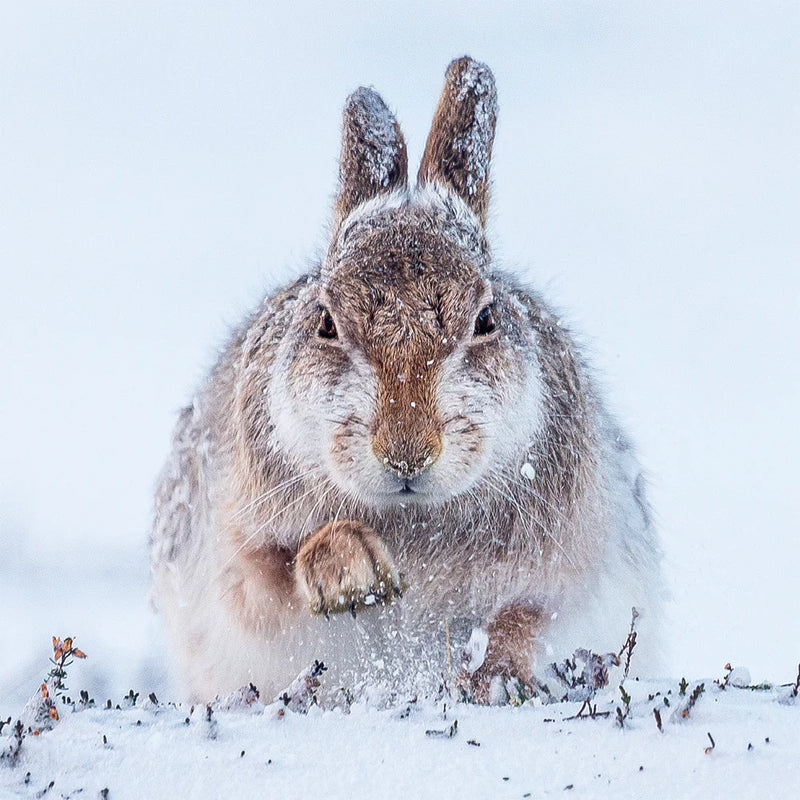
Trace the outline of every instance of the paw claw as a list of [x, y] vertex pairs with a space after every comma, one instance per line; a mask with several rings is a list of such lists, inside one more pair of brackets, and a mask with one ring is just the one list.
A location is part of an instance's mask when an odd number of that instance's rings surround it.
[[359, 522], [344, 520], [324, 525], [304, 540], [298, 550], [294, 568], [295, 578], [298, 588], [305, 594], [312, 612], [328, 617], [332, 613], [348, 612], [355, 619], [358, 610], [374, 605], [391, 603], [395, 597], [402, 597], [400, 586], [401, 580], [384, 544], [373, 530]]

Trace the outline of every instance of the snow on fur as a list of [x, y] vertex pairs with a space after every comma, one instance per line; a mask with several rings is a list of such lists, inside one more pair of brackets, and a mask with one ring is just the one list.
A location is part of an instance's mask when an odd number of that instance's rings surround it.
[[497, 116], [497, 95], [492, 71], [484, 64], [470, 59], [465, 61], [466, 65], [459, 77], [459, 88], [456, 97], [457, 102], [463, 102], [470, 96], [474, 97], [473, 123], [467, 132], [455, 139], [454, 145], [463, 155], [467, 177], [467, 191], [473, 195], [488, 178], [495, 123]]
[[361, 87], [350, 95], [347, 101], [348, 110], [361, 133], [362, 155], [366, 161], [365, 165], [372, 185], [379, 187], [389, 187], [396, 162], [397, 153], [403, 149], [405, 145], [399, 133], [394, 117], [378, 93], [373, 88]]

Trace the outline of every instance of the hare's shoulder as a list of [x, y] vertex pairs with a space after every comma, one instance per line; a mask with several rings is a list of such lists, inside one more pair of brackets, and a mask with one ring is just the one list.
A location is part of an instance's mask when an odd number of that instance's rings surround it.
[[268, 296], [260, 305], [233, 333], [203, 388], [193, 401], [180, 411], [173, 433], [171, 453], [161, 473], [155, 497], [155, 514], [150, 540], [151, 563], [153, 567], [173, 562], [188, 550], [208, 501], [205, 492], [214, 450], [213, 430], [220, 415], [220, 410], [225, 408], [238, 374], [253, 364], [265, 375], [278, 341], [286, 334], [295, 307], [313, 288], [315, 279], [313, 275], [304, 275]]
[[150, 540], [151, 565], [155, 567], [175, 561], [181, 551], [190, 540], [194, 520], [200, 512], [202, 503], [202, 462], [208, 451], [207, 433], [200, 422], [200, 410], [196, 401], [181, 410], [174, 430], [172, 452], [161, 473], [155, 498], [155, 515]]

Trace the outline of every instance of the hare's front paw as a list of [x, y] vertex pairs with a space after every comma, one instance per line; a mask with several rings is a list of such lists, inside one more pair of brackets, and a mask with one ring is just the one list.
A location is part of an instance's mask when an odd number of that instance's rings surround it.
[[325, 615], [347, 611], [355, 615], [357, 608], [391, 601], [395, 595], [400, 595], [399, 575], [384, 544], [372, 529], [358, 521], [343, 520], [325, 524], [302, 542], [298, 550], [294, 570], [297, 584], [305, 595], [313, 612]]

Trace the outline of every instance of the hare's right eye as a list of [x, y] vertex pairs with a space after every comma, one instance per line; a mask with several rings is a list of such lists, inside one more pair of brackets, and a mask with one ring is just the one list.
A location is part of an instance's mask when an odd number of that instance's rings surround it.
[[493, 332], [496, 328], [496, 324], [493, 311], [493, 305], [491, 304], [484, 307], [480, 312], [475, 320], [474, 333], [475, 336], [485, 336]]
[[338, 334], [334, 320], [326, 308], [321, 308], [320, 311], [319, 326], [316, 334], [321, 338], [330, 339], [338, 339]]

